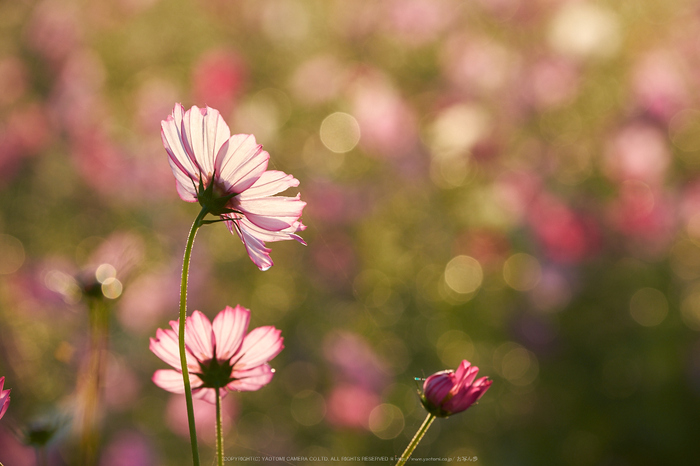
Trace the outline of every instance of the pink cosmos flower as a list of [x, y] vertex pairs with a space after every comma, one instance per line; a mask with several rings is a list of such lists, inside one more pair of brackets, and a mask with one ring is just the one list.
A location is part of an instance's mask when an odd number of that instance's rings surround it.
[[176, 182], [177, 190], [181, 198], [188, 202], [199, 202], [210, 214], [220, 216], [226, 223], [231, 232], [236, 232], [243, 242], [252, 261], [262, 270], [266, 270], [273, 265], [266, 242], [294, 239], [304, 244], [303, 239], [296, 234], [306, 228], [299, 219], [306, 202], [301, 201], [298, 193], [296, 197], [274, 196], [288, 188], [299, 186], [299, 181], [292, 176], [281, 171], [267, 170], [269, 155], [255, 140], [253, 135], [240, 134], [231, 136], [230, 130], [217, 110], [208, 107], [200, 109], [194, 105], [188, 112], [178, 103], [174, 108], [172, 115], [162, 122], [162, 138]]
[[[283, 349], [283, 339], [280, 335], [281, 331], [271, 326], [259, 327], [246, 334], [250, 316], [249, 310], [238, 305], [234, 308], [227, 307], [216, 316], [212, 323], [202, 312], [196, 311], [186, 319], [185, 341], [186, 347], [186, 356], [191, 383], [193, 396], [215, 404], [218, 389], [221, 396], [225, 397], [227, 390], [236, 391], [256, 391], [271, 381], [274, 371], [267, 363]], [[152, 379], [156, 385], [170, 392], [180, 394], [185, 393], [178, 346], [178, 329], [179, 321], [170, 321], [171, 329], [157, 329], [156, 338], [150, 338], [150, 350], [161, 359], [172, 366], [176, 370], [157, 370]]]
[[440, 417], [447, 417], [467, 409], [483, 395], [492, 384], [492, 380], [484, 377], [473, 382], [478, 372], [478, 367], [472, 366], [464, 359], [456, 371], [448, 370], [439, 372], [432, 375], [425, 380], [421, 400], [425, 408], [434, 415]]
[[3, 417], [9, 406], [10, 400], [10, 389], [4, 391], [3, 389], [5, 378], [4, 376], [0, 378], [0, 419]]

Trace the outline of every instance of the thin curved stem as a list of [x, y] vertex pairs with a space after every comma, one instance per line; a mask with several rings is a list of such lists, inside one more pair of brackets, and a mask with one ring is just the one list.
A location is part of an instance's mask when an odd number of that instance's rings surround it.
[[224, 462], [223, 460], [224, 456], [223, 436], [222, 429], [222, 418], [221, 401], [221, 397], [219, 389], [217, 387], [216, 412], [216, 424], [217, 446], [217, 456], [218, 466], [223, 466]]
[[202, 225], [202, 221], [208, 212], [207, 208], [203, 207], [194, 222], [190, 230], [184, 254], [181, 282], [179, 314], [179, 352], [184, 385], [190, 436], [193, 459], [194, 466], [200, 466], [192, 397], [191, 386], [187, 364], [185, 345], [185, 325], [187, 314], [186, 310], [187, 304], [187, 295], [189, 268], [192, 248], [197, 231]]
[[425, 420], [401, 456], [395, 466], [401, 466], [405, 464], [423, 437], [434, 420], [435, 416], [429, 413]]

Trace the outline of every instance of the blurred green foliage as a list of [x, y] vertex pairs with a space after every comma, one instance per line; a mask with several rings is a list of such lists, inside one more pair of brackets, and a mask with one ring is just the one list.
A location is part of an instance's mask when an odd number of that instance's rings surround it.
[[[198, 209], [179, 200], [158, 132], [174, 103], [218, 107], [234, 133], [252, 133], [271, 155], [270, 166], [300, 178], [308, 248], [286, 242], [272, 244], [274, 267], [263, 274], [249, 261], [239, 240], [219, 224], [202, 229], [195, 245], [189, 307], [213, 316], [226, 305], [240, 304], [253, 310], [251, 326], [272, 325], [282, 329], [286, 348], [272, 363], [278, 372], [272, 383], [258, 392], [230, 394], [226, 456], [399, 456], [424, 418], [413, 381], [468, 359], [495, 382], [478, 405], [455, 417], [434, 422], [415, 457], [478, 457], [478, 464], [624, 465], [691, 464], [700, 454], [700, 298], [700, 142], [698, 21], [695, 2], [527, 1], [520, 0], [296, 1], [30, 0], [0, 4], [0, 370], [13, 401], [0, 426], [0, 462], [30, 465], [35, 456], [10, 434], [49, 413], [75, 413], [78, 374], [87, 348], [87, 302], [71, 291], [106, 257], [99, 250], [120, 232], [131, 238], [118, 258], [133, 255], [133, 269], [119, 277], [124, 292], [110, 303], [113, 314], [103, 416], [102, 465], [186, 464], [190, 448], [180, 433], [185, 403], [151, 384], [151, 373], [165, 365], [148, 351], [148, 338], [176, 317], [179, 269], [187, 231]], [[73, 464], [76, 441], [70, 428], [49, 446], [49, 464]], [[338, 111], [350, 115], [329, 129], [321, 132], [323, 120]], [[214, 446], [203, 432], [204, 462], [214, 457]]]

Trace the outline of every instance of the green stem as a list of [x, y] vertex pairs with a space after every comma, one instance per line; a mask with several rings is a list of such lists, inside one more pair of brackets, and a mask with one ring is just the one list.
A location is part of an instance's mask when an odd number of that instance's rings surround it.
[[85, 385], [80, 389], [82, 397], [83, 405], [80, 448], [81, 454], [81, 464], [88, 466], [96, 464], [99, 439], [99, 427], [97, 423], [97, 414], [100, 408], [101, 388], [105, 367], [104, 361], [106, 349], [108, 345], [110, 311], [103, 298], [95, 298], [90, 300], [89, 308], [90, 332], [89, 360], [83, 371], [81, 379]]
[[221, 397], [221, 396], [219, 391], [217, 387], [216, 419], [217, 449], [218, 466], [223, 466], [224, 450], [223, 442], [222, 425]]
[[182, 272], [180, 296], [179, 317], [179, 352], [184, 385], [192, 453], [194, 466], [200, 466], [197, 440], [192, 395], [186, 356], [185, 345], [185, 330], [187, 299], [188, 278], [191, 253], [195, 237], [199, 227], [201, 227], [203, 218], [207, 215], [208, 209], [204, 206], [194, 221], [190, 230], [184, 255]]
[[423, 437], [434, 420], [435, 416], [429, 413], [425, 420], [401, 456], [395, 466], [401, 466], [405, 464]]

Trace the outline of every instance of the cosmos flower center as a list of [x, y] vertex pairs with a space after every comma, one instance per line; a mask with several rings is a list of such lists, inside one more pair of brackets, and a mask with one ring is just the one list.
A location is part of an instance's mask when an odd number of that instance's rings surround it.
[[197, 200], [202, 207], [207, 209], [208, 212], [213, 215], [221, 215], [232, 212], [231, 206], [235, 204], [233, 200], [239, 193], [232, 193], [227, 191], [224, 185], [217, 176], [216, 171], [212, 174], [206, 176], [200, 175], [199, 180], [199, 186], [197, 190]]
[[220, 361], [215, 358], [208, 360], [199, 362], [200, 369], [200, 373], [197, 374], [203, 383], [202, 387], [211, 388], [222, 388], [235, 379], [232, 376], [232, 366], [229, 360]]

